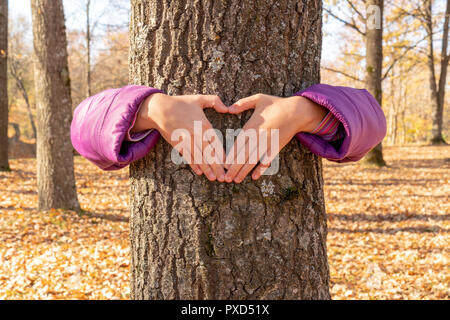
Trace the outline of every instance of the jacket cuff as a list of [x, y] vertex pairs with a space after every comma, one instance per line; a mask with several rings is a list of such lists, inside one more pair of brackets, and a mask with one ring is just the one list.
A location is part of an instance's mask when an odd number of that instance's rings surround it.
[[136, 142], [138, 142], [142, 140], [148, 136], [153, 130], [154, 129], [150, 129], [142, 132], [132, 133], [131, 134], [131, 130], [134, 126], [136, 122], [137, 117], [142, 106], [145, 100], [139, 105], [139, 106], [134, 116], [133, 122], [131, 124], [127, 132], [127, 134], [125, 138], [125, 141]]
[[137, 142], [126, 141], [126, 137], [134, 121], [141, 103], [150, 95], [156, 93], [163, 93], [160, 90], [143, 86], [127, 86], [122, 88], [114, 99], [105, 117], [104, 127], [100, 129], [98, 133], [100, 137], [99, 141], [101, 142], [99, 146], [107, 158], [112, 160], [116, 166], [125, 166], [145, 156], [157, 142], [159, 138], [159, 133], [155, 130], [142, 140]]
[[386, 133], [386, 120], [380, 106], [375, 99], [367, 90], [333, 86], [322, 84], [317, 84], [295, 94], [297, 96], [301, 96], [310, 100], [320, 105], [328, 110], [340, 121], [345, 132], [344, 139], [334, 142], [330, 142], [326, 141], [319, 136], [308, 133], [297, 133], [296, 138], [313, 153], [332, 161], [341, 162], [358, 161], [374, 147], [383, 140]]

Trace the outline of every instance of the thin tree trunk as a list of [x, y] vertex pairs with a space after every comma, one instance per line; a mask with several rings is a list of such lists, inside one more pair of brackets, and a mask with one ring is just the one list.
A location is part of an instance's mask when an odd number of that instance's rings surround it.
[[[368, 0], [366, 3], [367, 7], [372, 6], [378, 6], [380, 15], [379, 19], [380, 25], [371, 25], [366, 24], [366, 82], [367, 90], [374, 96], [382, 107], [382, 73], [383, 51], [383, 22], [384, 0]], [[385, 166], [386, 164], [383, 158], [382, 145], [380, 142], [373, 150], [369, 152], [365, 159], [366, 163], [374, 164], [378, 166]], [[366, 17], [367, 22], [374, 21]]]
[[[329, 299], [329, 273], [326, 250], [326, 216], [324, 204], [322, 170], [321, 160], [294, 140], [281, 152], [279, 173], [254, 183], [248, 177], [242, 185], [219, 184], [194, 175], [186, 165], [176, 166], [171, 160], [171, 147], [162, 139], [146, 158], [132, 164], [130, 169], [131, 187], [131, 298], [136, 299]], [[322, 1], [273, 0], [181, 1], [155, 0], [132, 0], [130, 76], [131, 82], [160, 88], [171, 95], [200, 93], [220, 95], [227, 105], [241, 98], [259, 92], [288, 97], [298, 90], [319, 82], [321, 45]], [[214, 126], [223, 132], [227, 128], [241, 128], [252, 112], [237, 116], [215, 114], [209, 110], [206, 114]]]
[[52, 208], [79, 209], [74, 176], [73, 150], [70, 141], [70, 126], [72, 118], [72, 107], [70, 91], [70, 80], [68, 66], [67, 44], [66, 33], [62, 0], [31, 0], [32, 9], [35, 61], [34, 61], [37, 110], [37, 121], [38, 125], [37, 144], [37, 172], [39, 203], [39, 209], [46, 210]]
[[86, 59], [87, 59], [86, 64], [86, 85], [87, 87], [86, 96], [89, 97], [92, 95], [91, 84], [91, 34], [90, 15], [90, 11], [91, 1], [87, 0], [86, 5], [86, 46], [87, 50]]
[[449, 33], [450, 11], [450, 0], [447, 0], [447, 3], [444, 23], [443, 32], [442, 44], [441, 55], [441, 66], [440, 70], [439, 89], [439, 102], [441, 106], [444, 106], [445, 92], [446, 83], [447, 75], [447, 71], [450, 59], [450, 56], [447, 51], [448, 49]]
[[22, 96], [26, 104], [28, 117], [29, 117], [30, 124], [32, 128], [33, 136], [35, 140], [37, 136], [37, 131], [36, 126], [32, 112], [28, 94], [23, 81], [18, 72], [17, 73], [16, 61], [10, 61], [10, 72], [14, 79], [15, 79], [16, 85]]
[[[409, 104], [408, 99], [409, 89], [408, 91], [409, 86], [408, 85], [404, 86], [404, 87], [401, 106], [401, 110], [399, 110], [399, 114], [400, 120], [398, 120], [401, 124], [401, 130], [402, 134], [401, 137], [400, 142], [403, 146], [405, 143], [406, 128], [405, 119], [405, 114], [406, 108]], [[404, 71], [402, 68], [401, 69], [402, 75]]]
[[442, 123], [438, 93], [438, 89], [436, 83], [436, 76], [434, 58], [433, 30], [432, 11], [432, 0], [424, 0], [425, 22], [425, 27], [427, 34], [428, 46], [428, 50], [427, 63], [429, 71], [429, 83], [431, 104], [432, 114], [432, 144], [439, 144], [443, 142], [442, 133]]
[[6, 171], [10, 170], [8, 158], [8, 107], [9, 103], [8, 101], [7, 78], [7, 67], [8, 45], [8, 0], [0, 0], [0, 171]]
[[396, 114], [397, 116], [396, 109], [396, 98], [395, 91], [396, 93], [395, 86], [396, 88], [395, 79], [395, 68], [393, 68], [390, 79], [390, 101], [388, 121], [387, 139], [387, 143], [390, 145], [394, 145], [395, 136], [396, 128]]
[[32, 130], [33, 135], [32, 138], [36, 139], [37, 137], [37, 130], [36, 126], [32, 112], [31, 106], [29, 100], [28, 94], [22, 84], [21, 91], [26, 104], [28, 117], [29, 119]]
[[443, 118], [445, 99], [445, 93], [447, 77], [447, 71], [450, 59], [450, 56], [447, 51], [448, 45], [449, 28], [450, 10], [450, 0], [447, 0], [446, 12], [443, 29], [443, 34], [441, 55], [440, 72], [437, 97], [438, 95], [438, 109], [433, 114], [432, 143], [446, 143], [442, 135], [443, 123]]

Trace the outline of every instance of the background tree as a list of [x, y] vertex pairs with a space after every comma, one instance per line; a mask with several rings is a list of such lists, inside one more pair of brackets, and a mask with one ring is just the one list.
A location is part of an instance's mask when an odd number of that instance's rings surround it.
[[91, 82], [91, 44], [92, 40], [91, 33], [91, 21], [90, 17], [91, 1], [87, 0], [85, 5], [86, 17], [86, 50], [87, 48], [86, 57], [86, 84], [87, 89], [86, 93], [86, 97], [90, 97], [92, 95]]
[[[310, 299], [329, 299], [329, 274], [326, 250], [326, 215], [324, 206], [322, 168], [321, 160], [294, 140], [280, 153], [280, 173], [255, 182], [248, 178], [240, 185], [213, 183], [192, 173], [188, 166], [177, 166], [171, 162], [171, 146], [162, 140], [145, 159], [133, 163], [130, 170], [131, 184], [131, 296], [135, 299]], [[322, 1], [270, 0], [186, 1], [132, 0], [130, 36], [131, 49], [130, 66], [130, 79], [132, 83], [158, 87], [170, 94], [219, 94], [226, 104], [259, 92], [287, 97], [299, 90], [319, 82], [321, 46]], [[227, 128], [241, 128], [252, 112], [238, 117], [207, 112], [214, 127], [223, 131]]]
[[[119, 0], [111, 0], [98, 2], [87, 0], [67, 0], [71, 5], [72, 10], [68, 10], [68, 24], [73, 26], [68, 32], [69, 50], [69, 64], [71, 72], [72, 97], [75, 107], [85, 98], [108, 88], [125, 86], [128, 82], [128, 31], [129, 3]], [[80, 28], [74, 28], [75, 25], [84, 26]]]
[[[327, 13], [363, 37], [366, 46], [364, 55], [365, 59], [365, 84], [366, 88], [377, 100], [382, 107], [382, 79], [383, 57], [383, 24], [384, 0], [369, 0], [361, 2], [350, 0], [340, 1], [347, 5], [352, 14], [349, 19], [342, 17], [330, 9], [326, 9]], [[380, 166], [386, 166], [383, 156], [381, 142], [365, 157], [365, 161]], [[337, 70], [332, 68], [327, 68], [329, 71], [338, 72], [354, 79], [354, 80], [359, 78], [350, 75], [346, 72]]]
[[8, 0], [0, 0], [0, 171], [9, 170], [8, 153], [8, 109], [9, 105], [8, 101], [7, 70], [8, 42]]
[[78, 210], [79, 206], [76, 190], [74, 174], [73, 151], [70, 141], [70, 126], [72, 118], [72, 108], [70, 92], [70, 81], [68, 65], [66, 32], [62, 0], [32, 0], [32, 12], [35, 60], [35, 76], [37, 111], [38, 132], [37, 141], [37, 165], [39, 208], [45, 210], [52, 208], [62, 208]]
[[35, 122], [31, 107], [29, 96], [26, 88], [22, 74], [20, 72], [20, 65], [18, 61], [14, 59], [10, 59], [9, 63], [10, 75], [14, 78], [17, 88], [22, 96], [25, 102], [30, 123], [32, 130], [32, 138], [36, 139], [37, 135], [37, 131]]
[[423, 20], [427, 36], [428, 44], [428, 53], [427, 57], [429, 70], [429, 79], [432, 109], [432, 118], [433, 122], [432, 129], [432, 137], [431, 142], [434, 144], [446, 144], [442, 134], [445, 91], [447, 75], [447, 70], [450, 59], [450, 54], [447, 52], [448, 44], [450, 6], [450, 0], [446, 0], [446, 9], [443, 28], [442, 39], [440, 63], [440, 74], [438, 80], [438, 84], [436, 84], [436, 79], [435, 60], [433, 34], [434, 36], [434, 27], [432, 11], [432, 0], [425, 0], [423, 3]]
[[[432, 1], [431, 14], [426, 15], [425, 0], [408, 1], [404, 0], [387, 1], [383, 11], [383, 59], [382, 88], [384, 93], [382, 97], [385, 111], [389, 120], [387, 141], [382, 143], [424, 143], [434, 139], [435, 133], [441, 128], [442, 137], [448, 134], [448, 125], [450, 118], [443, 113], [445, 104], [446, 77], [448, 62], [448, 27], [447, 1]], [[368, 5], [368, 1], [341, 0], [343, 1], [328, 1], [327, 11], [334, 20], [343, 22], [349, 27], [338, 33], [331, 29], [329, 36], [335, 38], [339, 33], [342, 53], [337, 61], [325, 61], [323, 69], [323, 75], [326, 82], [340, 83], [342, 85], [359, 86], [365, 83], [366, 74], [365, 62], [366, 58], [365, 39], [364, 33], [366, 21], [364, 11]], [[399, 80], [406, 84], [401, 88], [409, 94], [403, 93], [401, 100], [398, 92], [394, 96], [391, 84], [397, 87]], [[438, 107], [438, 100], [442, 101], [442, 111]], [[399, 134], [398, 139], [393, 136], [397, 130]], [[436, 48], [441, 51], [440, 57], [436, 52]], [[361, 37], [354, 37], [355, 34], [361, 34]], [[435, 52], [430, 55], [430, 48]], [[427, 23], [431, 18], [432, 24]], [[440, 127], [438, 119], [442, 121]], [[435, 63], [440, 59], [440, 64]]]
[[[383, 24], [384, 2], [383, 0], [368, 0], [366, 3], [369, 13], [368, 11], [365, 18], [366, 29], [365, 33], [366, 49], [366, 83], [367, 89], [376, 99], [382, 107], [382, 86], [383, 52]], [[382, 142], [372, 149], [365, 158], [367, 162], [375, 164], [379, 166], [385, 166], [386, 164], [383, 157], [382, 148]]]
[[[382, 81], [383, 63], [383, 24], [384, 2], [383, 0], [368, 0], [366, 3], [368, 10], [365, 18], [366, 26], [365, 38], [366, 42], [366, 82], [367, 90], [376, 98], [381, 107], [383, 104], [383, 91], [381, 81]], [[365, 160], [370, 163], [373, 163], [381, 167], [386, 165], [383, 156], [382, 144], [380, 143], [368, 153]]]
[[[30, 26], [27, 20], [23, 17], [20, 17], [14, 20], [11, 20], [9, 30], [9, 42], [8, 46], [9, 50], [9, 55], [8, 59], [10, 83], [12, 84], [9, 89], [11, 97], [17, 98], [11, 102], [16, 104], [21, 96], [25, 104], [26, 112], [31, 130], [31, 138], [36, 140], [37, 132], [33, 111], [34, 113], [34, 98], [32, 102], [31, 92], [34, 82], [32, 59], [32, 46], [30, 46], [27, 40], [27, 36]], [[17, 110], [12, 111], [17, 113]]]

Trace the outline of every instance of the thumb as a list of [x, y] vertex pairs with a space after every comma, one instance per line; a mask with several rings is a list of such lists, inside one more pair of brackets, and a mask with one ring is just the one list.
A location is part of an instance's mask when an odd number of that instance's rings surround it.
[[202, 108], [214, 108], [217, 112], [222, 113], [228, 113], [228, 109], [222, 101], [217, 95], [203, 95], [202, 94], [201, 99]]
[[254, 109], [260, 101], [261, 100], [263, 95], [261, 94], [257, 94], [252, 96], [241, 99], [228, 108], [229, 112], [230, 113], [234, 114], [238, 114], [250, 109]]

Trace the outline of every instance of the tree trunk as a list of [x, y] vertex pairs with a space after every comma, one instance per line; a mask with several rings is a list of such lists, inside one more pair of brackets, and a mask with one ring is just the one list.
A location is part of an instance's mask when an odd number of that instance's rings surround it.
[[89, 97], [92, 95], [91, 84], [91, 32], [90, 17], [91, 1], [87, 0], [86, 5], [86, 47], [87, 51], [86, 56], [87, 61], [86, 62], [86, 96]]
[[10, 59], [10, 64], [9, 62], [10, 69], [10, 73], [14, 79], [16, 83], [17, 89], [20, 91], [23, 98], [26, 104], [28, 117], [30, 122], [31, 128], [32, 128], [33, 138], [36, 139], [37, 135], [37, 130], [36, 126], [32, 112], [28, 94], [23, 80], [17, 69], [17, 61], [14, 61], [14, 59]]
[[438, 92], [438, 88], [436, 82], [436, 76], [434, 58], [433, 30], [432, 11], [432, 0], [424, 0], [425, 23], [425, 27], [427, 34], [428, 46], [428, 50], [427, 63], [429, 71], [429, 76], [430, 98], [432, 113], [432, 135], [431, 144], [439, 144], [444, 142], [442, 135], [442, 112], [441, 107], [439, 101]]
[[[376, 99], [382, 107], [382, 73], [383, 51], [383, 18], [384, 0], [368, 0], [366, 4], [368, 7], [373, 6], [377, 6], [379, 9], [379, 26], [366, 24], [366, 83], [367, 89]], [[380, 142], [373, 150], [369, 152], [365, 159], [366, 163], [374, 164], [381, 167], [387, 165], [383, 158], [382, 145]], [[370, 21], [369, 17], [365, 18], [369, 23]]]
[[[279, 173], [254, 182], [248, 178], [240, 185], [210, 182], [193, 174], [187, 165], [176, 166], [171, 160], [171, 147], [162, 139], [147, 157], [132, 164], [130, 169], [131, 189], [131, 298], [136, 299], [329, 299], [329, 273], [326, 249], [327, 218], [324, 205], [322, 167], [321, 160], [303, 147], [295, 139], [281, 152]], [[280, 96], [289, 96], [299, 90], [319, 82], [321, 45], [322, 1], [272, 0], [179, 1], [157, 0], [132, 0], [130, 76], [131, 82], [160, 88], [170, 94], [219, 94], [228, 105], [240, 98], [260, 92]], [[241, 128], [252, 112], [237, 116], [216, 114], [208, 110], [207, 115], [214, 127], [224, 132], [227, 128]]]
[[429, 79], [430, 83], [432, 114], [432, 135], [431, 144], [446, 144], [442, 134], [445, 91], [447, 74], [447, 69], [450, 57], [447, 52], [448, 44], [449, 23], [450, 7], [450, 0], [447, 0], [446, 14], [444, 22], [441, 55], [440, 74], [438, 87], [436, 84], [436, 78], [434, 60], [433, 35], [432, 6], [431, 0], [425, 0], [426, 28], [428, 36], [429, 55], [428, 56], [428, 65], [430, 73]]
[[7, 63], [8, 41], [8, 0], [0, 0], [0, 171], [10, 171], [8, 159], [8, 104], [7, 77]]
[[74, 176], [73, 152], [70, 140], [70, 126], [72, 118], [72, 107], [70, 91], [70, 82], [68, 66], [67, 44], [66, 33], [62, 0], [31, 0], [32, 9], [35, 61], [34, 63], [35, 75], [38, 132], [37, 137], [37, 172], [39, 203], [40, 210], [47, 210], [51, 208], [79, 209]]
[[[438, 88], [439, 92], [438, 99], [439, 97], [439, 102], [442, 107], [442, 112], [443, 112], [445, 101], [445, 89], [447, 82], [447, 71], [450, 59], [450, 55], [448, 53], [449, 30], [450, 14], [450, 0], [447, 0], [446, 10], [444, 22], [442, 43], [441, 50], [441, 57], [440, 76]], [[441, 118], [443, 118], [443, 114]], [[442, 123], [441, 126], [442, 128]]]

